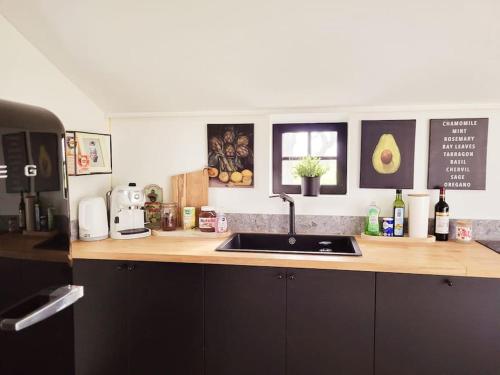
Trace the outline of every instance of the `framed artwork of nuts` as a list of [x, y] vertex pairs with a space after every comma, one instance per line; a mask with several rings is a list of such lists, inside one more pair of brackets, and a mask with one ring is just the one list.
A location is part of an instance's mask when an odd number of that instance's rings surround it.
[[253, 188], [254, 184], [254, 124], [207, 124], [207, 144], [209, 187]]

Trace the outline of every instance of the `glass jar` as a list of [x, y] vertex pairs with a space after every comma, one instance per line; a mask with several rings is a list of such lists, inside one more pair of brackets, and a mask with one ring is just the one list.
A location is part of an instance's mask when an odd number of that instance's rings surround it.
[[177, 203], [163, 203], [161, 206], [161, 229], [164, 231], [172, 231], [176, 230], [177, 226]]
[[226, 233], [228, 229], [227, 220], [227, 218], [225, 214], [221, 212], [216, 212], [216, 221], [217, 219], [216, 232], [219, 233]]
[[472, 241], [472, 221], [470, 220], [458, 220], [456, 223], [456, 239], [458, 242], [462, 242], [467, 243]]
[[213, 207], [207, 206], [203, 206], [202, 208], [201, 206], [201, 211], [199, 217], [199, 228], [201, 232], [215, 232], [216, 228], [217, 221], [215, 209]]

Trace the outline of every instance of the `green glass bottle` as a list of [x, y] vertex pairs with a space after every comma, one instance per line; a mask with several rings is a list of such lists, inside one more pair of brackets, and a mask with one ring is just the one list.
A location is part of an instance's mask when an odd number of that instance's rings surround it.
[[404, 237], [404, 223], [405, 207], [405, 203], [402, 197], [402, 190], [397, 188], [396, 193], [396, 197], [393, 206], [394, 230], [394, 237]]

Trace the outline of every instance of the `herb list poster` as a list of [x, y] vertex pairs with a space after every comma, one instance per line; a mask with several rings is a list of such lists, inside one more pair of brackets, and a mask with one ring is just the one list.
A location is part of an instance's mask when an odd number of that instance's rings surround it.
[[451, 190], [485, 190], [488, 126], [488, 118], [466, 118], [462, 119], [434, 119], [430, 121], [429, 169], [428, 176], [428, 189], [433, 189], [442, 186]]

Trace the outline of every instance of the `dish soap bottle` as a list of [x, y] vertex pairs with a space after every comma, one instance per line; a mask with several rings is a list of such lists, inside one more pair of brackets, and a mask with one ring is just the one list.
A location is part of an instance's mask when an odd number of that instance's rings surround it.
[[365, 234], [374, 236], [378, 236], [380, 233], [380, 228], [379, 219], [380, 209], [376, 204], [375, 202], [372, 202], [368, 208], [368, 214], [366, 220], [365, 230]]

